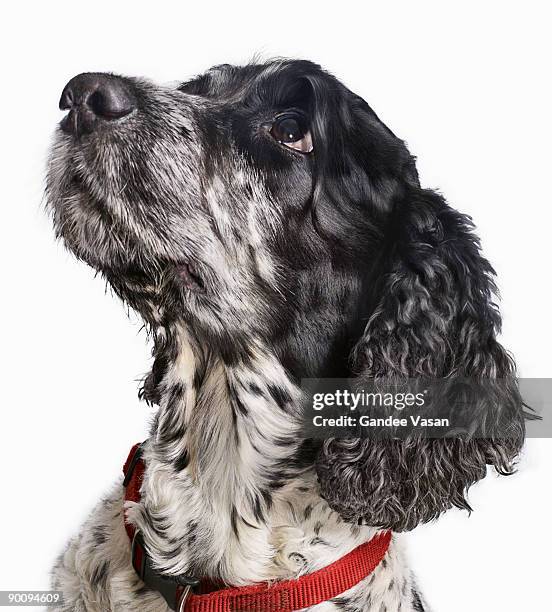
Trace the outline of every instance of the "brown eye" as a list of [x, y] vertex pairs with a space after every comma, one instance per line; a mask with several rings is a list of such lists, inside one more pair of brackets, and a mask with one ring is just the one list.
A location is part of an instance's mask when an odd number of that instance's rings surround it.
[[270, 129], [270, 133], [275, 140], [281, 144], [287, 147], [303, 153], [309, 153], [313, 151], [312, 139], [308, 127], [304, 118], [298, 115], [283, 115], [276, 118]]

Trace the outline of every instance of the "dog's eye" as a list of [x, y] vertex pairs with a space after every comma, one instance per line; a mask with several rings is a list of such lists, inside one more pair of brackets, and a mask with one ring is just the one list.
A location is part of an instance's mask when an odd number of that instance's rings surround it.
[[271, 136], [279, 143], [302, 153], [308, 153], [312, 152], [313, 148], [311, 135], [305, 119], [298, 115], [287, 114], [277, 117], [272, 124], [270, 131]]

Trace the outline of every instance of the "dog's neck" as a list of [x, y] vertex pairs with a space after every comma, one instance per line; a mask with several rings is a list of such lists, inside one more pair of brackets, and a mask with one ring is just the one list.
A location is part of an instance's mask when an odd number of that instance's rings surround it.
[[295, 452], [300, 425], [300, 390], [289, 378], [279, 360], [259, 343], [253, 342], [248, 346], [247, 357], [230, 364], [224, 361], [217, 353], [203, 347], [194, 339], [185, 326], [176, 325], [164, 330], [163, 354], [156, 356], [164, 361], [164, 372], [159, 387], [159, 411], [152, 430], [152, 441], [158, 457], [178, 471], [186, 467], [196, 480], [209, 484], [213, 491], [220, 491], [222, 482], [249, 479], [248, 472], [254, 469], [256, 478], [249, 483], [262, 489], [266, 486], [274, 486], [274, 474], [262, 476], [263, 468], [272, 468]]
[[[147, 467], [141, 505], [128, 515], [146, 535], [154, 560], [169, 573], [190, 572], [220, 576], [232, 583], [275, 578], [273, 568], [267, 575], [269, 564], [258, 552], [274, 546], [267, 541], [271, 536], [271, 513], [301, 485], [302, 494], [317, 498], [314, 485], [311, 450], [300, 438], [300, 390], [289, 378], [279, 360], [259, 343], [248, 346], [249, 359], [227, 364], [218, 354], [202, 349], [184, 326], [176, 325], [162, 331], [158, 337], [156, 360], [164, 362], [158, 383], [159, 405], [145, 457]], [[202, 542], [198, 553], [194, 545], [175, 548], [174, 542], [188, 541], [195, 524], [194, 540]]]

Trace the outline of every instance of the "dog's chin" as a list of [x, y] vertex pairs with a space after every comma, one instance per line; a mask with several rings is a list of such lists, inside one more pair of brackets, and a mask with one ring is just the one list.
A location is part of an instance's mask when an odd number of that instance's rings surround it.
[[[82, 232], [72, 232], [63, 226], [58, 228], [57, 234], [68, 251], [102, 275], [128, 284], [161, 287], [170, 284], [184, 293], [200, 295], [206, 293], [205, 275], [200, 270], [200, 266], [190, 258], [176, 257], [172, 261], [164, 254], [150, 252], [144, 245], [134, 244], [128, 237], [122, 249], [120, 241], [113, 239], [113, 228], [96, 226], [98, 240], [89, 242], [81, 241]], [[102, 234], [102, 240], [98, 239], [98, 234]], [[85, 209], [82, 216], [87, 214]]]
[[193, 319], [198, 308], [203, 310], [206, 291], [202, 278], [191, 264], [181, 261], [177, 263], [164, 261], [152, 257], [146, 260], [121, 262], [119, 257], [107, 265], [103, 264], [98, 270], [119, 297], [142, 317], [146, 323], [154, 327], [183, 317], [187, 320]]

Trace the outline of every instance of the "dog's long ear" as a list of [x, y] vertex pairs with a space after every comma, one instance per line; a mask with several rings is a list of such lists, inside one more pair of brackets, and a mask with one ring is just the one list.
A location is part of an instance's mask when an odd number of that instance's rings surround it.
[[[389, 244], [375, 307], [353, 353], [354, 367], [359, 376], [367, 379], [391, 377], [470, 377], [495, 379], [484, 405], [494, 419], [509, 423], [508, 435], [502, 436], [444, 439], [425, 439], [421, 438], [378, 440], [335, 439], [325, 441], [316, 464], [322, 495], [345, 519], [404, 532], [435, 518], [450, 507], [470, 509], [465, 494], [471, 485], [485, 476], [489, 464], [505, 475], [511, 473], [524, 439], [523, 406], [517, 388], [513, 361], [495, 338], [500, 326], [500, 315], [493, 301], [495, 292], [493, 268], [482, 256], [470, 219], [450, 208], [441, 196], [407, 181], [402, 197], [395, 204], [387, 231]], [[480, 414], [482, 421], [490, 415]]]

